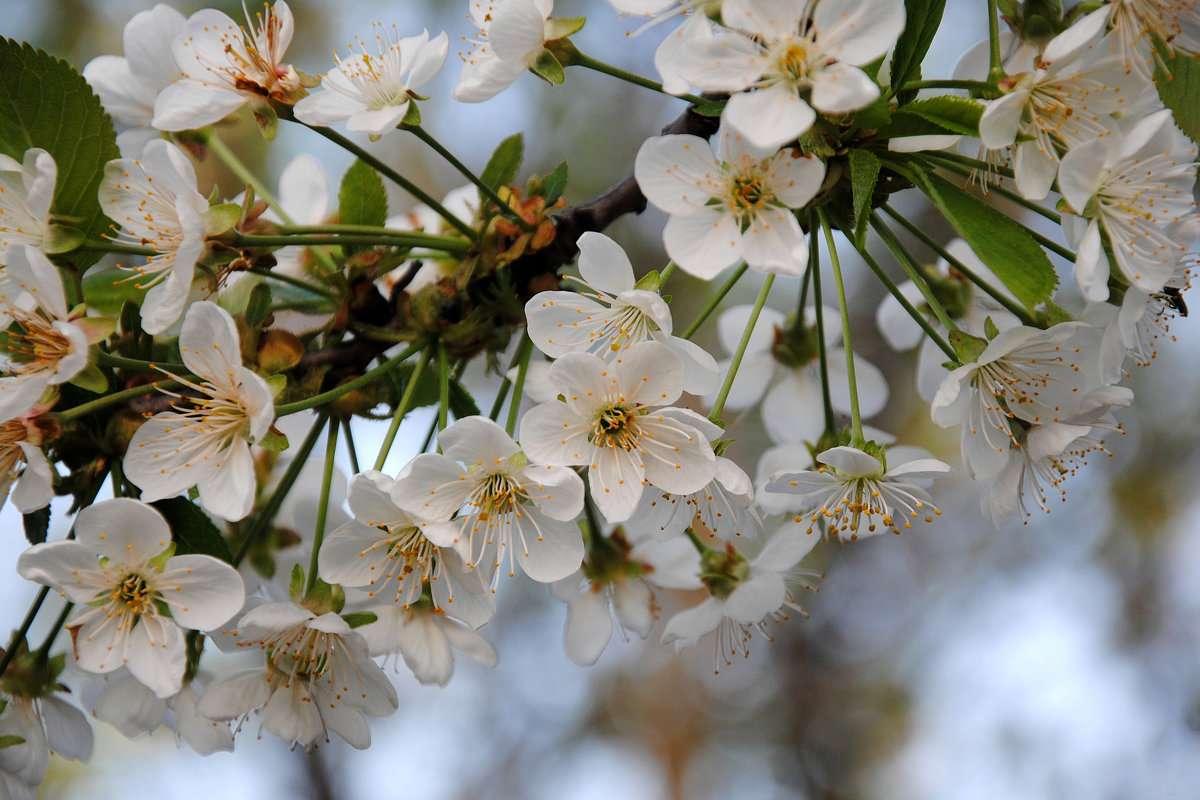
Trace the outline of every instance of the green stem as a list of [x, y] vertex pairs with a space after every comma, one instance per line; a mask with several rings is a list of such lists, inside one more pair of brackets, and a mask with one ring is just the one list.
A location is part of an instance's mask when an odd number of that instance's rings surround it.
[[105, 352], [101, 350], [96, 350], [97, 360], [100, 365], [124, 369], [149, 372], [165, 371], [177, 375], [191, 375], [190, 370], [185, 365], [167, 362], [154, 362], [124, 357]]
[[673, 95], [664, 90], [662, 84], [603, 62], [586, 55], [571, 46], [569, 53], [562, 60], [563, 66], [580, 66], [668, 96], [685, 100], [693, 104], [700, 105], [706, 102], [704, 98], [689, 94]]
[[[415, 233], [389, 232], [381, 228], [379, 233], [369, 235], [349, 234], [335, 236], [311, 234], [285, 235], [271, 235], [243, 234], [235, 231], [228, 235], [229, 244], [235, 247], [276, 247], [302, 245], [407, 246], [426, 247], [448, 253], [459, 254], [467, 253], [471, 248], [470, 243], [459, 239], [446, 239]], [[430, 239], [436, 239], [437, 243], [431, 243]]]
[[1024, 308], [980, 276], [973, 270], [965, 265], [918, 226], [901, 215], [886, 203], [881, 209], [954, 268], [1005, 308], [1019, 318], [1025, 325], [1036, 325], [1036, 323]]
[[15, 655], [20, 644], [25, 638], [50, 591], [49, 587], [42, 587], [36, 596], [19, 628], [13, 634], [0, 660], [0, 677], [2, 677]]
[[532, 347], [532, 343], [528, 336], [523, 336], [506, 372], [488, 415], [493, 421], [497, 420], [501, 409], [512, 385], [511, 381], [506, 374], [528, 357], [525, 354], [528, 349]]
[[831, 227], [823, 210], [817, 209], [826, 242], [826, 246], [830, 257], [838, 297], [847, 367], [847, 376], [851, 409], [852, 433], [851, 447], [859, 447], [866, 442], [862, 427], [850, 326], [849, 321], [849, 314], [843, 278]]
[[337, 425], [329, 425], [328, 429], [326, 453], [324, 467], [322, 487], [318, 506], [308, 574], [306, 583], [305, 597], [311, 592], [316, 583], [319, 565], [319, 554], [323, 541], [326, 525], [339, 429]]
[[712, 549], [710, 548], [701, 541], [690, 526], [685, 528], [684, 532], [695, 548], [702, 557], [712, 552]]
[[63, 411], [56, 414], [58, 422], [69, 422], [105, 408], [122, 403], [130, 399], [149, 394], [159, 389], [175, 388], [181, 385], [177, 382], [178, 381], [158, 381], [109, 394], [97, 399]]
[[[1001, 166], [979, 159], [947, 151], [924, 151], [917, 155], [921, 158], [934, 159], [944, 162], [949, 162], [962, 167], [968, 167], [972, 170], [996, 174], [1008, 178], [1015, 178], [1015, 174], [1011, 168]], [[964, 173], [959, 170], [955, 170], [969, 176], [970, 172]]]
[[276, 406], [276, 416], [280, 417], [301, 411], [318, 407], [371, 383], [380, 376], [427, 346], [427, 340], [421, 339], [397, 355], [389, 359], [355, 379], [345, 382], [326, 392], [295, 402]]
[[418, 125], [401, 125], [402, 129], [411, 132], [428, 145], [460, 173], [479, 189], [497, 207], [501, 214], [515, 222], [525, 230], [530, 231], [534, 230], [536, 226], [526, 220], [516, 213], [504, 199], [491, 187], [485, 183], [430, 134], [424, 129]]
[[678, 265], [673, 261], [669, 261], [667, 265], [659, 272], [658, 285], [657, 289], [661, 292], [662, 288], [677, 268]]
[[873, 210], [870, 217], [871, 225], [910, 279], [916, 286], [936, 317], [948, 331], [954, 331], [958, 327], [931, 289], [915, 258], [902, 244], [897, 236]]
[[[477, 232], [447, 209], [436, 200], [375, 156], [345, 137], [326, 127], [305, 125], [306, 127], [346, 150], [398, 185], [419, 201], [427, 206], [466, 236], [473, 241], [477, 238]], [[301, 124], [295, 118], [290, 106], [275, 104], [280, 118]]]
[[824, 309], [819, 258], [819, 243], [817, 233], [817, 225], [810, 215], [809, 222], [809, 269], [812, 275], [814, 296], [813, 303], [815, 322], [818, 340], [818, 365], [821, 381], [824, 418], [824, 433], [832, 436], [835, 432], [835, 419], [831, 394], [824, 320]]
[[254, 267], [247, 271], [253, 274], [300, 288], [312, 293], [331, 299], [335, 299], [335, 294], [328, 289], [292, 276], [270, 270], [266, 268]]
[[928, 89], [960, 89], [975, 92], [981, 92], [995, 89], [995, 85], [987, 81], [969, 80], [920, 80], [907, 83], [900, 87], [900, 91], [906, 91]]
[[999, 17], [998, 0], [988, 0], [989, 51], [989, 82], [997, 83], [1005, 77], [1002, 64], [999, 34]]
[[402, 240], [415, 246], [423, 246], [433, 250], [442, 250], [448, 252], [467, 252], [470, 248], [470, 244], [457, 237], [448, 237], [416, 231], [399, 230], [378, 226], [339, 224], [329, 225], [299, 225], [281, 226], [278, 231], [283, 234], [298, 234], [315, 235], [319, 234], [377, 236]]
[[420, 344], [425, 348], [421, 358], [418, 362], [397, 406], [390, 425], [380, 449], [374, 466], [374, 470], [381, 471], [389, 454], [402, 421], [407, 414], [409, 410], [422, 374], [432, 356], [432, 349]]
[[519, 358], [517, 377], [514, 386], [506, 424], [506, 432], [510, 437], [514, 437], [517, 419], [521, 405], [523, 389], [527, 374], [532, 352], [532, 342], [526, 334], [519, 347], [518, 354]]
[[[1056, 224], [1061, 225], [1061, 215], [1034, 202], [1003, 186], [996, 185], [986, 188], [987, 193], [994, 191], [1009, 200], [1039, 215]], [[953, 164], [953, 159], [945, 159], [939, 154], [930, 154], [937, 163], [944, 168], [949, 169], [961, 175], [969, 176], [969, 170]]]
[[232, 560], [232, 566], [238, 567], [254, 543], [267, 529], [273, 521], [282, 503], [305, 466], [308, 458], [327, 422], [327, 417], [319, 417], [314, 423], [304, 441], [289, 464], [278, 485], [259, 514], [253, 520]]
[[734, 355], [724, 382], [716, 399], [708, 418], [714, 422], [719, 421], [728, 395], [729, 394], [760, 314], [769, 294], [775, 275], [772, 273], [767, 275], [752, 311], [745, 330]]
[[35, 654], [35, 658], [40, 661], [44, 661], [48, 658], [50, 649], [74, 607], [74, 603], [68, 602], [60, 612], [58, 616], [52, 624], [48, 633], [42, 644]]
[[443, 343], [439, 341], [437, 348], [439, 375], [439, 401], [437, 421], [438, 432], [444, 430], [448, 423], [449, 407], [450, 367], [447, 353]]
[[148, 256], [153, 256], [159, 253], [152, 248], [115, 243], [108, 240], [87, 239], [83, 244], [79, 246], [78, 250], [91, 250], [101, 252]]
[[349, 419], [343, 419], [341, 422], [342, 431], [346, 442], [348, 454], [351, 464], [352, 471], [356, 474], [361, 472], [358, 459]]
[[684, 339], [690, 339], [699, 328], [716, 309], [749, 268], [747, 264], [743, 262], [729, 279], [724, 283], [697, 317], [680, 336]]

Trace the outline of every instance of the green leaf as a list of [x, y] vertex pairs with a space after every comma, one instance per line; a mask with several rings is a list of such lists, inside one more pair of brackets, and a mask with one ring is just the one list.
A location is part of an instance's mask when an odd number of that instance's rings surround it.
[[491, 156], [480, 176], [481, 181], [490, 188], [495, 189], [513, 183], [523, 158], [523, 135], [519, 132], [502, 140]]
[[303, 595], [305, 584], [305, 572], [303, 567], [299, 562], [293, 565], [289, 580], [289, 596], [293, 601], [298, 603], [303, 599]]
[[[79, 73], [66, 62], [11, 39], [0, 39], [0, 151], [21, 162], [26, 149], [39, 146], [53, 157], [57, 166], [57, 180], [51, 213], [78, 220], [77, 225], [89, 238], [97, 239], [108, 230], [109, 222], [100, 209], [98, 194], [104, 163], [120, 157], [111, 120], [91, 88]], [[80, 251], [69, 258], [80, 271], [98, 260], [100, 252]]]
[[13, 734], [7, 735], [0, 735], [0, 749], [14, 746], [22, 744], [26, 741], [23, 737]]
[[855, 219], [854, 237], [856, 245], [860, 249], [864, 247], [868, 228], [867, 222], [871, 209], [871, 200], [876, 187], [881, 165], [879, 159], [872, 153], [865, 150], [857, 149], [851, 151], [849, 158]]
[[135, 273], [120, 269], [109, 269], [87, 275], [83, 281], [83, 291], [84, 301], [89, 308], [107, 316], [119, 316], [124, 305], [128, 302], [140, 308], [142, 301], [148, 290], [138, 287]]
[[23, 525], [26, 538], [31, 545], [42, 543], [46, 541], [51, 516], [51, 510], [49, 505], [43, 508], [23, 514]]
[[885, 127], [891, 120], [892, 114], [888, 98], [881, 96], [869, 105], [855, 112], [854, 121], [855, 127], [864, 130], [875, 130]]
[[557, 166], [551, 174], [543, 180], [543, 195], [547, 207], [552, 206], [562, 195], [569, 177], [569, 165], [564, 161]]
[[342, 224], [350, 225], [383, 226], [387, 218], [388, 208], [386, 192], [381, 179], [373, 168], [361, 160], [356, 160], [343, 176], [339, 190], [339, 219]]
[[1156, 67], [1154, 77], [1159, 95], [1164, 105], [1172, 110], [1176, 123], [1192, 141], [1200, 143], [1200, 56], [1175, 50], [1155, 36]]
[[938, 176], [914, 171], [910, 172], [918, 186], [926, 193], [965, 241], [1021, 303], [1029, 309], [1050, 298], [1059, 281], [1054, 269], [1045, 253], [1024, 227], [980, 199]]
[[906, 20], [905, 27], [898, 40], [893, 53], [891, 65], [891, 85], [893, 92], [902, 104], [916, 92], [900, 92], [900, 88], [906, 83], [919, 78], [921, 64], [939, 27], [947, 0], [905, 0]]
[[364, 626], [375, 622], [378, 618], [376, 614], [372, 612], [356, 612], [342, 615], [342, 618], [347, 624], [352, 629]]
[[265, 282], [259, 282], [251, 290], [245, 310], [245, 321], [252, 328], [260, 327], [265, 320], [269, 312], [272, 299], [271, 287], [267, 286]]
[[47, 254], [59, 254], [71, 252], [81, 246], [86, 238], [86, 234], [77, 228], [58, 224], [54, 224], [49, 227], [44, 236], [40, 249]]
[[[419, 383], [414, 392], [410, 408], [417, 408], [436, 404], [440, 402], [438, 383], [436, 379], [431, 379], [427, 374]], [[397, 404], [411, 380], [415, 367], [412, 363], [405, 363], [400, 366], [398, 373], [399, 382], [396, 391], [396, 400]]]
[[466, 417], [478, 415], [481, 413], [471, 394], [457, 381], [452, 380], [449, 384], [449, 409], [456, 419], [462, 419]]
[[914, 101], [903, 106], [898, 110], [895, 116], [899, 118], [905, 115], [916, 115], [941, 127], [950, 132], [973, 136], [979, 136], [979, 121], [985, 107], [982, 103], [968, 98], [950, 95], [943, 95]]
[[181, 497], [173, 497], [154, 502], [150, 504], [165, 517], [172, 532], [178, 554], [197, 554], [208, 555], [232, 563], [232, 555], [224, 538], [208, 516], [196, 505]]

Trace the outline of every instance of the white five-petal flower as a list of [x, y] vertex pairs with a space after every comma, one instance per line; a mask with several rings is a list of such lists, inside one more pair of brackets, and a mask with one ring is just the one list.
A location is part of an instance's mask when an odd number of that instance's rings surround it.
[[160, 413], [145, 422], [133, 435], [125, 460], [126, 476], [143, 490], [143, 499], [150, 501], [174, 496], [195, 485], [199, 489], [200, 503], [209, 511], [227, 520], [242, 520], [252, 509], [257, 488], [249, 445], [266, 434], [274, 418], [273, 394], [264, 379], [242, 365], [239, 337], [232, 317], [216, 304], [204, 300], [189, 307], [178, 342], [183, 361], [200, 382], [173, 375], [195, 395], [174, 394], [176, 410]]
[[[182, 629], [210, 630], [229, 620], [242, 606], [245, 590], [240, 575], [229, 565], [205, 554], [172, 556], [171, 531], [162, 515], [141, 501], [118, 497], [81, 509], [75, 520], [76, 540], [42, 543], [27, 549], [17, 561], [20, 576], [57, 589], [78, 605], [67, 625], [72, 634], [76, 661], [86, 671], [105, 674], [126, 665], [132, 675], [162, 698], [179, 692], [186, 665], [186, 651]], [[170, 615], [159, 610], [164, 603]]]
[[553, 0], [471, 0], [469, 7], [471, 21], [479, 30], [477, 38], [469, 40], [469, 52], [460, 54], [464, 62], [460, 80], [453, 92], [454, 99], [464, 102], [480, 102], [491, 98], [510, 85], [534, 62], [546, 42], [546, 29], [553, 7]]
[[57, 166], [52, 156], [40, 148], [26, 149], [22, 162], [0, 153], [0, 263], [5, 263], [6, 254], [11, 245], [26, 244], [41, 248], [49, 222], [50, 210], [57, 178]]

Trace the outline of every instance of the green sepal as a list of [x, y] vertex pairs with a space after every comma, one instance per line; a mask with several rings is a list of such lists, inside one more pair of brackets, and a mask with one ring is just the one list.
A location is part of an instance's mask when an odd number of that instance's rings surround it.
[[1048, 327], [1052, 327], [1062, 323], [1075, 321], [1075, 318], [1070, 313], [1055, 303], [1051, 300], [1047, 300], [1044, 305], [1044, 310], [1043, 315]]
[[78, 228], [59, 224], [51, 224], [47, 229], [43, 237], [40, 247], [43, 253], [50, 255], [70, 252], [79, 248], [86, 239], [86, 233]]
[[108, 391], [109, 385], [107, 378], [97, 365], [89, 363], [79, 372], [69, 380], [70, 384], [96, 394], [102, 394]]
[[586, 17], [579, 16], [575, 17], [552, 17], [546, 20], [544, 26], [544, 41], [551, 41], [572, 35], [582, 29], [586, 22]]
[[302, 602], [305, 583], [305, 571], [301, 564], [297, 563], [293, 565], [290, 576], [288, 593], [292, 601], [298, 604]]
[[509, 457], [509, 463], [514, 469], [521, 470], [527, 466], [528, 462], [526, 454], [522, 451], [518, 451], [518, 452]]
[[116, 320], [108, 317], [83, 317], [85, 306], [80, 305], [71, 311], [72, 323], [77, 329], [82, 329], [89, 345], [97, 344], [108, 338], [116, 328]]
[[635, 285], [634, 289], [655, 292], [661, 287], [663, 282], [659, 270], [651, 270], [641, 277]]
[[988, 345], [987, 340], [966, 333], [960, 330], [949, 331], [948, 339], [958, 358], [960, 363], [954, 366], [976, 363]]
[[404, 116], [400, 124], [406, 126], [411, 126], [415, 127], [421, 125], [421, 116], [417, 103], [410, 99], [408, 107]]
[[0, 749], [14, 746], [24, 744], [26, 740], [22, 737], [17, 735], [0, 735]]
[[264, 379], [272, 391], [272, 396], [277, 398], [284, 390], [287, 386], [287, 376], [281, 373], [277, 373], [266, 377]]
[[356, 612], [342, 615], [342, 618], [352, 630], [353, 629], [376, 622], [378, 618], [376, 614], [372, 612]]
[[985, 319], [984, 332], [986, 337], [989, 341], [993, 340], [998, 336], [1000, 331], [990, 315]]
[[271, 288], [264, 282], [259, 282], [251, 289], [245, 308], [245, 318], [247, 325], [253, 328], [259, 328], [264, 322], [269, 314], [272, 297]]
[[550, 50], [543, 48], [529, 68], [534, 73], [553, 85], [562, 85], [565, 80], [565, 74], [562, 65], [554, 54]]
[[240, 221], [242, 214], [242, 209], [240, 205], [233, 203], [223, 203], [210, 206], [204, 216], [205, 230], [205, 237], [217, 236], [232, 229]]
[[692, 105], [693, 112], [700, 116], [713, 117], [720, 117], [728, 101], [727, 99], [713, 100], [704, 98], [703, 102]]
[[283, 452], [290, 446], [286, 435], [274, 427], [271, 427], [265, 435], [258, 440], [255, 444], [263, 449], [274, 452]]
[[721, 438], [711, 444], [715, 456], [722, 457], [729, 446], [737, 440], [729, 438]]
[[177, 548], [176, 542], [172, 541], [163, 550], [158, 553], [147, 562], [148, 566], [160, 572], [165, 566], [168, 560], [175, 555]]
[[253, 105], [252, 110], [254, 119], [264, 139], [268, 141], [273, 141], [276, 135], [278, 128], [278, 117], [272, 106], [268, 102], [264, 102]]

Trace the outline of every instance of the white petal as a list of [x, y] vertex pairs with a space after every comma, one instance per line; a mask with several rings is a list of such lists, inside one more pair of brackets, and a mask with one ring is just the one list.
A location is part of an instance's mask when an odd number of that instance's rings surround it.
[[168, 560], [163, 572], [153, 577], [153, 587], [161, 591], [164, 600], [170, 606], [173, 618], [183, 627], [205, 631], [220, 627], [237, 614], [243, 605], [245, 590], [241, 576], [230, 565], [210, 556], [192, 554], [176, 556]]
[[564, 632], [564, 648], [567, 655], [572, 661], [581, 666], [589, 666], [595, 663], [607, 645], [612, 633], [612, 621], [608, 603], [603, 592], [587, 591], [569, 606], [567, 619]]

